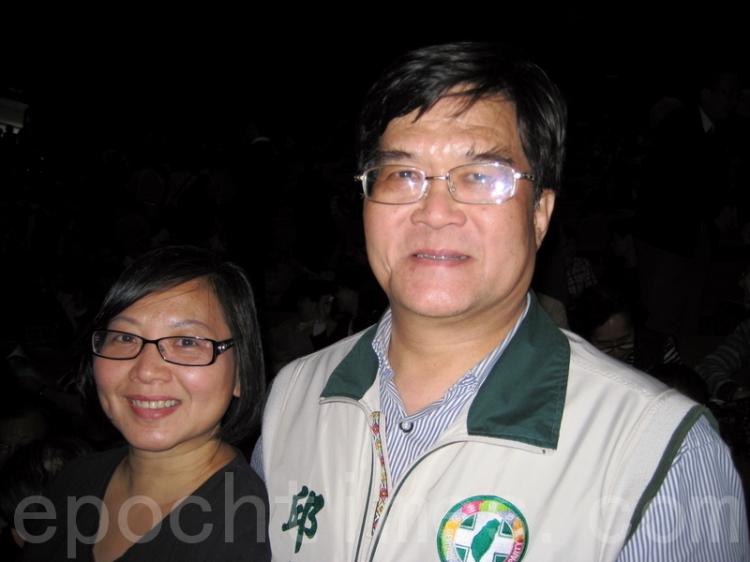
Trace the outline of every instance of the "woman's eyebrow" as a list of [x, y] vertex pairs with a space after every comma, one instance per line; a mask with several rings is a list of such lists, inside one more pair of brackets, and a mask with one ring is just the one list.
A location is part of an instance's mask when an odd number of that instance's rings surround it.
[[194, 319], [182, 319], [170, 321], [170, 326], [178, 328], [197, 326], [203, 327], [210, 330], [210, 327], [202, 321]]
[[134, 318], [124, 315], [117, 315], [110, 320], [109, 323], [116, 322], [114, 321], [124, 322], [131, 325], [135, 326], [139, 326], [142, 324]]
[[[199, 326], [210, 329], [210, 326], [200, 320], [187, 318], [189, 319], [179, 319], [169, 321], [169, 327], [179, 328]], [[135, 326], [142, 326], [142, 323], [136, 319], [125, 315], [118, 315], [111, 319], [110, 322], [123, 322]]]

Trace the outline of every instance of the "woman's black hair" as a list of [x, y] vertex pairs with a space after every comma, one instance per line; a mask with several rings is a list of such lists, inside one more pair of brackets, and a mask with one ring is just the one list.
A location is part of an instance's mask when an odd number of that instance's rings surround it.
[[[168, 246], [149, 251], [128, 266], [109, 290], [93, 322], [93, 329], [106, 329], [111, 319], [136, 302], [150, 294], [167, 290], [181, 284], [197, 279], [203, 279], [213, 291], [222, 307], [224, 316], [234, 341], [233, 351], [235, 355], [236, 372], [240, 385], [240, 396], [233, 399], [223, 418], [218, 437], [227, 443], [239, 443], [252, 432], [259, 420], [265, 393], [265, 374], [259, 327], [252, 288], [243, 270], [235, 264], [224, 260], [209, 250], [191, 246]], [[81, 387], [93, 386], [93, 358], [90, 353], [85, 360], [81, 372]]]

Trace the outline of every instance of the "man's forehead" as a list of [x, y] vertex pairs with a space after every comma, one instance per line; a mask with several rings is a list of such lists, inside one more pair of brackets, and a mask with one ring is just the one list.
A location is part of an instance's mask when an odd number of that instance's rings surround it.
[[396, 117], [389, 122], [389, 126], [395, 122], [403, 121], [415, 123], [427, 119], [458, 120], [468, 120], [467, 115], [475, 119], [492, 123], [497, 119], [498, 114], [511, 114], [515, 120], [515, 104], [505, 96], [498, 94], [490, 95], [475, 99], [458, 91], [452, 90], [440, 98], [428, 108], [420, 107], [406, 114]]
[[418, 109], [392, 120], [379, 140], [376, 160], [391, 160], [411, 157], [416, 144], [425, 145], [451, 144], [453, 152], [470, 159], [488, 159], [512, 162], [520, 147], [515, 108], [515, 104], [500, 96], [481, 99], [468, 106], [466, 96], [449, 96], [442, 99], [421, 115]]
[[[512, 151], [508, 146], [498, 144], [488, 145], [480, 149], [476, 144], [468, 145], [468, 147], [461, 155], [468, 160], [483, 161], [490, 161], [503, 162], [511, 165], [515, 165], [515, 159]], [[390, 149], [386, 148], [382, 148], [375, 151], [374, 160], [377, 162], [383, 162], [405, 160], [413, 158], [416, 156], [411, 150], [396, 148]]]

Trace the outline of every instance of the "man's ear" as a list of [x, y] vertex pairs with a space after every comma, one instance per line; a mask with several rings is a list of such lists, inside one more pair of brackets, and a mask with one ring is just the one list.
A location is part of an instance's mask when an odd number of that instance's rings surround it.
[[533, 215], [536, 247], [539, 248], [547, 232], [554, 207], [556, 194], [552, 189], [543, 189], [538, 199], [535, 204]]

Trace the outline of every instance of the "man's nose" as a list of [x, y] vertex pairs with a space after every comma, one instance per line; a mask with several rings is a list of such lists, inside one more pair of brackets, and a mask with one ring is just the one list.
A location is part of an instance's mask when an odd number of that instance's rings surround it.
[[462, 205], [453, 198], [448, 181], [447, 176], [429, 176], [425, 178], [427, 182], [424, 195], [416, 204], [416, 207], [411, 219], [416, 223], [423, 223], [435, 228], [440, 228], [451, 224], [460, 225], [466, 221], [466, 215]]

